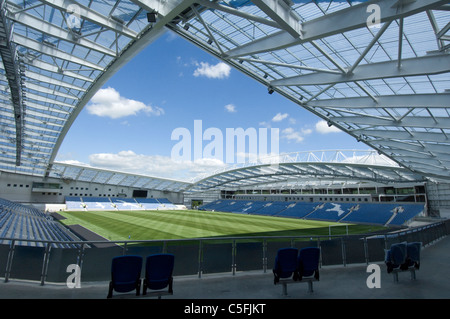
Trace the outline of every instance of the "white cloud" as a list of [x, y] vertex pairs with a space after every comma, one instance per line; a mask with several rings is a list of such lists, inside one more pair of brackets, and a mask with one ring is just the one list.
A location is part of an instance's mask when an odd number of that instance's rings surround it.
[[272, 118], [272, 121], [277, 122], [279, 122], [283, 120], [289, 116], [289, 114], [285, 113], [284, 114], [278, 113]]
[[285, 128], [287, 129], [282, 130], [282, 135], [281, 137], [288, 140], [289, 141], [293, 141], [297, 143], [299, 143], [303, 141], [306, 135], [308, 135], [312, 133], [312, 130], [310, 129], [303, 129], [299, 131], [294, 130], [292, 127]]
[[317, 122], [315, 126], [316, 131], [322, 134], [335, 133], [341, 132], [342, 131], [338, 128], [334, 126], [328, 126], [327, 122], [325, 120], [321, 120]]
[[267, 128], [271, 128], [271, 124], [265, 121], [261, 121], [263, 122], [259, 122], [259, 126], [265, 127]]
[[161, 108], [148, 105], [142, 102], [122, 97], [114, 88], [108, 87], [109, 88], [99, 90], [93, 97], [90, 104], [87, 107], [88, 113], [103, 117], [109, 117], [113, 119], [134, 115], [142, 112], [151, 115], [158, 116], [164, 114], [164, 110]]
[[175, 161], [170, 157], [166, 156], [137, 154], [130, 150], [126, 151], [121, 151], [117, 153], [103, 153], [91, 154], [89, 158], [91, 166], [101, 168], [135, 174], [164, 178], [170, 178], [180, 180], [188, 180], [202, 174], [210, 174], [217, 170], [226, 166], [221, 160], [205, 158], [192, 161]]
[[229, 105], [225, 105], [225, 110], [228, 112], [233, 113], [237, 112], [236, 109], [235, 105], [231, 104], [227, 104]]
[[209, 63], [205, 62], [200, 62], [200, 64], [194, 72], [194, 76], [198, 77], [200, 76], [204, 76], [208, 78], [217, 79], [223, 79], [229, 77], [231, 69], [231, 67], [223, 62], [219, 62], [218, 64], [214, 65], [210, 65]]

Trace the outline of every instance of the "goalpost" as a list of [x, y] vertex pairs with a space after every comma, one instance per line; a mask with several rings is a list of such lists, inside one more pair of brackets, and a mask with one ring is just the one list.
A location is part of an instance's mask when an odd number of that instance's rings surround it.
[[332, 236], [331, 232], [333, 231], [331, 231], [332, 227], [341, 227], [345, 226], [346, 230], [346, 235], [348, 235], [349, 234], [348, 229], [348, 224], [344, 224], [346, 225], [329, 225], [329, 238], [331, 241], [331, 234]]

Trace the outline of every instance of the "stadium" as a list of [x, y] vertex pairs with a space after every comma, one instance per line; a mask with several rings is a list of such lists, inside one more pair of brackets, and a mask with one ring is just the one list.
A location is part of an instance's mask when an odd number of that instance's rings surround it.
[[[352, 298], [448, 299], [450, 283], [445, 270], [449, 257], [450, 172], [449, 114], [450, 90], [450, 1], [424, 0], [320, 1], [294, 0], [212, 1], [208, 0], [24, 1], [9, 0], [1, 2], [0, 23], [1, 88], [0, 219], [0, 298], [33, 298], [102, 299], [109, 298], [148, 299], [161, 296], [165, 299], [317, 299]], [[101, 89], [146, 48], [158, 45], [157, 39], [168, 32], [236, 70], [265, 90], [263, 99], [276, 95], [342, 132], [360, 145], [362, 149], [300, 150], [256, 157], [189, 178], [179, 179], [60, 161], [56, 159], [77, 118]], [[297, 253], [310, 247], [320, 251], [316, 278], [278, 282], [274, 267], [280, 251], [288, 247]], [[133, 290], [152, 289], [146, 266], [154, 255], [174, 256], [169, 291], [158, 289], [153, 293], [139, 294]], [[123, 291], [114, 286], [114, 261], [119, 257], [139, 257], [139, 285]], [[386, 271], [388, 251], [401, 243], [420, 243], [420, 264]], [[369, 266], [378, 266], [381, 283], [381, 287], [369, 283]], [[240, 140], [250, 154], [256, 142], [249, 131], [245, 131]], [[249, 309], [229, 306], [228, 313], [242, 313]], [[182, 304], [179, 311], [197, 311]]]

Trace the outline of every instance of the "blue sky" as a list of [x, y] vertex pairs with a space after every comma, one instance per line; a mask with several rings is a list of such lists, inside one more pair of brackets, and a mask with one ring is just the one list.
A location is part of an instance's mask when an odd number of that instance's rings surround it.
[[[356, 149], [365, 150], [369, 148], [342, 132], [330, 131], [327, 125], [320, 127], [319, 118], [278, 94], [268, 95], [266, 87], [225, 64], [174, 34], [166, 33], [142, 52], [115, 74], [86, 106], [75, 121], [60, 148], [56, 160], [152, 176], [188, 180], [198, 174], [212, 172], [229, 164], [213, 159], [204, 158], [200, 161], [177, 163], [171, 159], [172, 148], [179, 142], [170, 138], [176, 128], [185, 128], [194, 134], [194, 120], [202, 120], [203, 131], [209, 128], [217, 128], [225, 134], [226, 128], [279, 128], [279, 153], [327, 149]], [[210, 142], [204, 141], [203, 147]]]

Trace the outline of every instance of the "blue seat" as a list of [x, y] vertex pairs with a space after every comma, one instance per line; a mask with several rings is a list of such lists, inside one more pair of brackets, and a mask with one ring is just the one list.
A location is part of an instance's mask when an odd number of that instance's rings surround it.
[[419, 269], [420, 267], [420, 254], [422, 246], [422, 242], [410, 242], [412, 243], [407, 243], [407, 253], [406, 264], [409, 268], [414, 267], [412, 268]]
[[277, 251], [273, 270], [274, 278], [274, 284], [277, 284], [281, 279], [285, 279], [290, 278], [296, 280], [297, 278], [297, 265], [298, 249], [294, 248], [282, 248]]
[[[155, 254], [147, 256], [146, 260], [145, 273], [145, 277], [143, 281], [143, 295], [147, 295], [147, 289], [154, 290], [156, 295], [160, 298], [162, 294], [173, 294], [173, 277], [172, 277], [174, 266], [174, 254], [162, 254]], [[167, 292], [161, 291], [166, 288], [168, 288]]]
[[111, 274], [111, 280], [109, 285], [109, 289], [107, 298], [111, 298], [114, 291], [122, 293], [131, 291], [136, 290], [136, 296], [140, 296], [141, 276], [141, 272], [143, 260], [142, 256], [127, 255], [120, 256], [112, 258]]
[[305, 248], [302, 248], [299, 253], [298, 260], [298, 279], [301, 280], [306, 277], [314, 277], [314, 279], [319, 280], [319, 267], [320, 253], [320, 249], [316, 247], [309, 247]]
[[400, 243], [392, 244], [390, 249], [386, 251], [385, 259], [385, 263], [387, 267], [387, 273], [393, 273], [395, 282], [398, 282], [398, 272], [410, 271], [411, 275], [411, 280], [415, 280], [416, 278], [415, 270], [418, 270], [420, 267], [420, 254], [422, 246], [422, 242], [413, 242], [409, 243], [405, 242]]
[[403, 268], [406, 261], [407, 251], [407, 243], [405, 242], [401, 242], [403, 243], [398, 243], [392, 244], [390, 250], [386, 251], [385, 259], [385, 263], [387, 266], [387, 272], [390, 273], [395, 269], [400, 269], [401, 266]]

